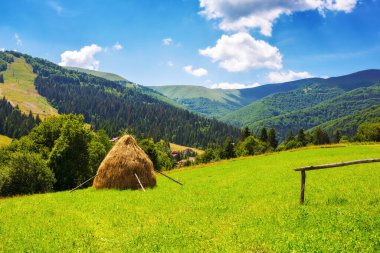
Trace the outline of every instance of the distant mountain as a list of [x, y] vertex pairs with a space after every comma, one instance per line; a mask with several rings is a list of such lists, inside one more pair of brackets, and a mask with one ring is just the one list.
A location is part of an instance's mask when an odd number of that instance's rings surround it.
[[[341, 130], [342, 135], [351, 136], [355, 136], [356, 132], [359, 125], [365, 122], [380, 122], [380, 104], [362, 110], [356, 111], [350, 115], [328, 121], [318, 126], [325, 130], [331, 137], [335, 130]], [[313, 127], [310, 131], [314, 131]]]
[[[183, 145], [197, 147], [205, 147], [210, 143], [221, 143], [229, 136], [235, 138], [240, 134], [239, 129], [213, 119], [207, 119], [198, 115], [172, 105], [173, 101], [153, 90], [136, 84], [130, 85], [108, 80], [102, 77], [76, 70], [68, 70], [46, 60], [32, 57], [28, 55], [12, 51], [7, 51], [3, 54], [10, 55], [16, 59], [20, 59], [29, 71], [34, 73], [33, 77], [30, 82], [41, 97], [46, 98], [50, 105], [57, 109], [59, 113], [68, 113], [83, 114], [86, 122], [92, 125], [95, 130], [104, 129], [112, 136], [118, 135], [126, 131], [135, 135], [139, 138], [151, 137], [156, 140], [163, 139]], [[23, 77], [21, 74], [17, 79], [21, 82]], [[5, 75], [5, 81], [9, 78]]]
[[78, 67], [63, 67], [66, 69], [80, 72], [93, 75], [99, 77], [107, 79], [107, 80], [119, 82], [119, 81], [128, 83], [132, 83], [131, 82], [120, 76], [116, 74], [104, 72], [92, 70], [80, 68]]
[[85, 69], [76, 67], [63, 67], [66, 69], [88, 74], [98, 77], [103, 78], [107, 80], [116, 82], [120, 84], [129, 88], [133, 88], [138, 90], [140, 92], [153, 97], [164, 102], [172, 105], [178, 108], [180, 108], [184, 109], [186, 108], [182, 105], [167, 97], [156, 91], [145, 86], [139, 85], [128, 80], [118, 75], [111, 73]]
[[343, 117], [356, 114], [372, 106], [379, 105], [380, 103], [380, 86], [375, 85], [368, 87], [355, 89], [344, 93], [333, 98], [304, 109], [296, 110], [277, 116], [255, 121], [247, 126], [255, 132], [258, 132], [260, 128], [265, 127], [269, 128], [274, 127], [279, 135], [280, 139], [284, 139], [287, 132], [291, 130], [295, 133], [302, 128], [306, 130]]
[[[253, 122], [258, 119], [256, 117], [250, 118], [250, 115], [263, 103], [267, 103], [272, 104], [272, 102], [260, 102], [251, 106], [250, 104], [254, 102], [274, 94], [281, 94], [296, 90], [319, 86], [322, 93], [326, 93], [330, 89], [339, 90], [343, 92], [357, 88], [380, 84], [380, 70], [366, 70], [343, 76], [328, 78], [327, 79], [319, 78], [311, 78], [282, 83], [268, 84], [257, 87], [245, 89], [235, 90], [209, 89], [201, 86], [184, 86], [180, 85], [170, 86], [152, 86], [151, 88], [174, 100], [191, 111], [209, 117], [215, 117], [240, 127]], [[283, 106], [280, 102], [278, 106], [274, 105], [270, 108], [266, 109], [266, 113], [256, 112], [253, 114], [260, 115], [265, 115], [265, 117], [275, 116], [289, 110], [283, 110]], [[321, 100], [313, 101], [313, 98], [308, 99], [305, 95], [305, 101], [309, 101], [311, 105]], [[318, 94], [309, 94], [315, 98]], [[274, 114], [266, 114], [272, 110]], [[326, 100], [332, 96], [325, 96]], [[250, 106], [247, 108], [242, 108], [245, 106]], [[277, 99], [278, 97], [270, 99]], [[236, 111], [241, 108], [242, 110]]]
[[234, 90], [210, 89], [202, 86], [180, 85], [173, 85], [169, 86], [151, 86], [150, 88], [155, 90], [175, 101], [191, 111], [202, 115], [211, 118], [218, 118], [228, 113], [236, 110], [245, 105], [242, 101], [245, 100], [240, 97], [240, 90]]

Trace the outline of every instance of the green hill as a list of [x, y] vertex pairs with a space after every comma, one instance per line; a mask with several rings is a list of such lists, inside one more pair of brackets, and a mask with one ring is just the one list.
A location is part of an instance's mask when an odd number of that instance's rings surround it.
[[214, 251], [233, 252], [378, 252], [380, 247], [378, 238], [380, 223], [380, 172], [378, 164], [373, 163], [307, 172], [305, 205], [299, 205], [299, 189], [300, 173], [292, 170], [298, 167], [378, 157], [380, 153], [380, 145], [359, 146], [354, 145], [345, 147], [306, 149], [231, 160], [184, 170], [173, 171], [170, 176], [184, 183], [183, 188], [158, 174], [158, 187], [145, 191], [95, 190], [91, 188], [72, 192], [62, 192], [4, 199], [0, 199], [0, 251], [7, 252], [84, 252], [210, 252]]
[[323, 87], [320, 85], [311, 85], [306, 88], [299, 89], [283, 93], [276, 93], [256, 101], [248, 105], [226, 115], [220, 119], [221, 121], [228, 122], [239, 127], [243, 127], [257, 121], [284, 114], [289, 112], [314, 106], [324, 101], [335, 97], [344, 93], [344, 90], [334, 87]]
[[[239, 130], [224, 123], [211, 119], [206, 119], [181, 108], [169, 99], [157, 92], [145, 87], [137, 85], [126, 85], [75, 70], [68, 70], [48, 61], [17, 52], [6, 52], [13, 55], [17, 60], [22, 60], [34, 77], [34, 83], [31, 84], [36, 93], [61, 113], [66, 114], [70, 113], [83, 114], [86, 122], [92, 125], [95, 130], [105, 129], [110, 136], [117, 136], [126, 131], [140, 138], [150, 137], [157, 141], [161, 139], [187, 146], [200, 147], [205, 147], [210, 143], [222, 143], [227, 136], [235, 137], [239, 136]], [[24, 102], [29, 100], [26, 96]]]
[[[253, 105], [249, 105], [254, 102], [274, 94], [285, 94], [291, 91], [309, 89], [319, 85], [321, 93], [325, 93], [332, 89], [343, 91], [348, 91], [362, 87], [367, 87], [380, 84], [380, 70], [366, 70], [347, 75], [325, 79], [321, 78], [311, 78], [282, 83], [262, 85], [258, 87], [236, 90], [209, 89], [201, 86], [186, 86], [181, 85], [167, 86], [152, 86], [151, 88], [159, 92], [182, 105], [191, 111], [209, 117], [214, 117], [219, 118], [225, 122], [232, 123], [238, 126], [244, 126], [257, 120], [256, 115], [260, 115], [264, 112], [265, 117], [274, 116], [288, 111], [287, 109], [283, 110], [284, 105], [280, 102], [276, 105], [272, 101], [264, 102], [262, 101]], [[312, 105], [322, 100], [318, 99], [314, 101], [318, 94], [310, 93], [309, 103]], [[253, 112], [257, 109], [262, 110], [262, 106], [266, 106], [268, 103], [272, 106], [265, 111]], [[276, 97], [282, 100], [281, 95]], [[290, 98], [284, 98], [285, 102]], [[242, 111], [236, 111], [243, 107]], [[249, 108], [243, 108], [247, 105]], [[305, 97], [305, 101], [309, 98]], [[298, 101], [298, 105], [302, 107]]]
[[[365, 122], [380, 122], [380, 104], [367, 108], [363, 110], [357, 111], [347, 116], [332, 120], [324, 123], [318, 126], [326, 131], [331, 137], [335, 130], [341, 130], [342, 135], [353, 136], [356, 134], [357, 129], [359, 125]], [[311, 131], [315, 130], [313, 128]]]
[[80, 68], [78, 67], [63, 67], [69, 70], [71, 70], [93, 75], [99, 77], [104, 78], [111, 81], [131, 83], [131, 82], [120, 76], [116, 74], [104, 72], [92, 70]]
[[283, 139], [288, 131], [298, 132], [298, 130], [302, 128], [306, 130], [322, 124], [331, 120], [333, 120], [356, 113], [372, 106], [380, 104], [380, 86], [373, 86], [366, 88], [361, 88], [346, 92], [341, 95], [308, 108], [293, 111], [279, 116], [268, 118], [247, 125], [257, 133], [261, 127], [274, 127], [279, 135], [280, 139]]
[[76, 71], [83, 73], [94, 75], [94, 76], [103, 78], [108, 80], [117, 82], [122, 85], [124, 85], [129, 88], [133, 88], [137, 90], [139, 92], [155, 98], [161, 101], [169, 104], [175, 106], [175, 107], [184, 109], [185, 107], [182, 105], [169, 98], [154, 90], [144, 86], [136, 84], [118, 75], [111, 73], [104, 72], [92, 70], [84, 69], [76, 67], [65, 67], [66, 69]]
[[169, 86], [152, 86], [149, 88], [153, 89], [170, 98], [183, 106], [193, 112], [198, 113], [207, 117], [214, 117], [218, 118], [243, 106], [241, 103], [240, 93], [239, 90], [210, 89], [202, 86], [180, 85], [173, 85]]

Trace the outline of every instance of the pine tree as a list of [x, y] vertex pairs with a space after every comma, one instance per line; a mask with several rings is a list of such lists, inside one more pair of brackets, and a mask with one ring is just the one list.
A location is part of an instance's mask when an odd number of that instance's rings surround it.
[[289, 143], [287, 142], [294, 140], [294, 134], [292, 130], [289, 130], [287, 134], [285, 139], [285, 143]]
[[274, 128], [271, 128], [269, 131], [268, 137], [268, 141], [271, 147], [275, 149], [276, 147], [277, 149], [278, 143], [276, 132]]
[[268, 136], [267, 131], [265, 127], [263, 127], [260, 132], [260, 134], [259, 139], [264, 142], [267, 142], [268, 140]]
[[333, 142], [335, 143], [339, 143], [342, 137], [340, 130], [336, 130], [334, 133], [333, 138]]
[[305, 146], [307, 143], [306, 137], [303, 129], [301, 128], [299, 131], [298, 135], [297, 136], [297, 141], [301, 143], [303, 144], [301, 145]]
[[241, 141], [245, 140], [245, 139], [251, 135], [251, 132], [250, 132], [248, 127], [246, 127], [248, 126], [244, 127], [241, 133], [240, 138]]

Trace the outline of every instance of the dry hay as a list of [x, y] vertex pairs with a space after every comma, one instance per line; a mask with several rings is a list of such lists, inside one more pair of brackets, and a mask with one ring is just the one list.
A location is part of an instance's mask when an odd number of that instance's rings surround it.
[[149, 158], [141, 148], [137, 144], [135, 140], [132, 136], [126, 135], [119, 139], [102, 162], [98, 169], [97, 175], [93, 183], [95, 189], [107, 188], [128, 189], [139, 189], [140, 186], [135, 176], [136, 173], [144, 187], [154, 187], [156, 184], [156, 176], [155, 176], [153, 164]]

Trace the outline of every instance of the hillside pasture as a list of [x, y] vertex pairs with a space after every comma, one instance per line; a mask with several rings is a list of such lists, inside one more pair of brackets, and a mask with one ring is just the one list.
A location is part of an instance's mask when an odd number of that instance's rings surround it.
[[370, 145], [352, 145], [328, 148], [310, 148], [236, 159], [192, 167], [171, 172], [170, 176], [184, 183], [183, 187], [173, 183], [162, 176], [158, 176], [158, 187], [145, 191], [95, 190], [90, 188], [73, 192], [63, 192], [5, 199], [0, 200], [0, 251], [11, 252], [33, 251], [48, 252], [206, 252], [214, 251], [231, 252], [380, 252], [380, 163], [355, 165], [345, 167], [307, 172], [305, 205], [299, 205], [300, 173], [292, 170], [297, 167], [379, 157], [380, 144]]
[[57, 110], [51, 106], [45, 98], [39, 95], [34, 85], [34, 80], [36, 77], [31, 66], [25, 62], [25, 58], [18, 58], [14, 57], [14, 62], [8, 65], [7, 70], [3, 72], [4, 76], [4, 84], [0, 84], [0, 96], [5, 96], [7, 100], [11, 102], [13, 106], [18, 105], [21, 111], [27, 114], [31, 111], [34, 115], [38, 115], [42, 118], [46, 118], [47, 116], [54, 115], [58, 114]]

